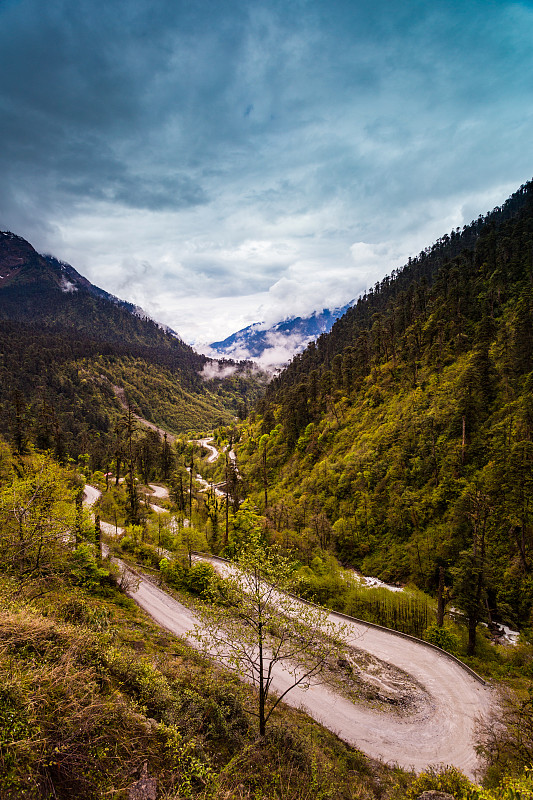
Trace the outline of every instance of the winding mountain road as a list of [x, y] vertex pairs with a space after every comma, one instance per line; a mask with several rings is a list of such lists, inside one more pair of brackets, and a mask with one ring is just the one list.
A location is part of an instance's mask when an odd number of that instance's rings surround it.
[[[356, 623], [348, 623], [348, 632], [358, 637], [355, 646], [404, 670], [420, 684], [427, 694], [421, 708], [414, 714], [401, 718], [357, 706], [328, 692], [327, 702], [321, 691], [312, 690], [303, 700], [303, 705], [310, 714], [340, 736], [368, 754], [419, 771], [431, 764], [449, 764], [457, 767], [470, 777], [474, 777], [480, 766], [474, 748], [476, 720], [485, 715], [492, 705], [492, 691], [477, 681], [459, 665], [445, 656], [415, 641], [405, 639], [387, 631], [372, 628]], [[329, 614], [329, 620], [333, 622], [347, 622], [336, 614]]]
[[[486, 715], [493, 703], [493, 691], [459, 662], [438, 649], [418, 640], [381, 627], [368, 625], [336, 613], [329, 613], [327, 622], [345, 626], [345, 638], [348, 644], [407, 673], [420, 688], [416, 712], [403, 716], [394, 715], [354, 703], [321, 684], [311, 686], [309, 690], [292, 689], [284, 702], [304, 709], [319, 722], [367, 754], [418, 772], [432, 764], [452, 764], [473, 778], [480, 766], [474, 747], [476, 721]], [[234, 572], [234, 566], [217, 557], [205, 556], [221, 573]], [[273, 686], [278, 693], [287, 688], [290, 679], [279, 671]]]
[[218, 459], [219, 455], [219, 451], [210, 442], [214, 441], [213, 437], [206, 437], [202, 439], [195, 440], [198, 445], [207, 449], [210, 453], [207, 459], [208, 463], [214, 463]]
[[[210, 436], [197, 440], [193, 440], [198, 444], [211, 452], [207, 459], [207, 463], [213, 463], [220, 457], [220, 452], [214, 445], [209, 443], [214, 442], [214, 437]], [[232, 449], [227, 452], [227, 447], [223, 450], [228, 453], [228, 456], [235, 466], [236, 468], [236, 452]]]
[[[480, 766], [475, 750], [475, 722], [490, 711], [494, 699], [492, 690], [475, 679], [459, 664], [440, 652], [417, 641], [405, 638], [384, 629], [373, 628], [357, 622], [349, 622], [347, 629], [348, 640], [355, 640], [356, 648], [401, 668], [420, 684], [422, 699], [414, 713], [401, 717], [352, 702], [324, 685], [313, 685], [306, 691], [298, 687], [288, 693], [284, 702], [302, 709], [341, 738], [372, 757], [419, 772], [432, 764], [454, 765], [473, 779]], [[176, 635], [186, 638], [189, 644], [198, 646], [188, 633], [199, 622], [193, 612], [141, 575], [134, 573], [139, 580], [129, 594], [158, 624]], [[274, 690], [280, 694], [292, 681], [291, 675], [281, 669], [276, 674]], [[86, 502], [89, 506], [96, 501], [99, 493], [92, 487], [86, 486]], [[333, 613], [329, 615], [330, 622], [347, 624], [346, 617]], [[102, 529], [114, 535], [115, 527], [102, 522]]]
[[[457, 664], [439, 653], [413, 641], [407, 640], [390, 633], [351, 623], [348, 627], [349, 638], [357, 636], [356, 647], [402, 668], [419, 682], [424, 690], [424, 699], [416, 713], [403, 717], [378, 711], [361, 704], [356, 704], [321, 684], [313, 685], [306, 691], [298, 687], [292, 689], [285, 698], [286, 703], [302, 709], [341, 738], [372, 757], [419, 772], [432, 764], [454, 765], [473, 779], [480, 766], [474, 749], [475, 721], [488, 712], [492, 702], [492, 691], [478, 682]], [[175, 634], [186, 638], [189, 644], [197, 647], [197, 642], [190, 638], [190, 631], [199, 621], [191, 611], [149, 581], [141, 577], [137, 587], [131, 591], [131, 596], [158, 624]], [[281, 668], [276, 673], [273, 689], [280, 694], [293, 682], [293, 677]], [[328, 618], [334, 622], [346, 622], [332, 613]]]
[[159, 499], [168, 500], [169, 498], [169, 491], [166, 487], [154, 484], [148, 484], [150, 489], [151, 489], [154, 497]]

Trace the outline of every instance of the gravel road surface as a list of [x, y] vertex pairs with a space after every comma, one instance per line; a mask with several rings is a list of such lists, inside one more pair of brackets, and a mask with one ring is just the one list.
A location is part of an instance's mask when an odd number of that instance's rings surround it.
[[210, 451], [210, 454], [207, 459], [208, 463], [212, 463], [216, 461], [219, 456], [219, 452], [210, 442], [214, 441], [213, 437], [207, 437], [202, 439], [196, 440], [196, 443], [201, 446]]
[[[418, 772], [433, 764], [453, 765], [473, 779], [480, 766], [475, 751], [475, 721], [489, 712], [494, 699], [492, 690], [478, 682], [459, 665], [437, 651], [389, 632], [350, 622], [347, 634], [357, 648], [401, 668], [425, 688], [424, 698], [412, 715], [399, 717], [354, 703], [322, 685], [311, 686], [307, 691], [295, 687], [285, 698], [286, 703], [303, 709], [319, 722], [368, 755]], [[191, 645], [196, 643], [186, 635], [198, 621], [191, 611], [149, 581], [141, 577], [136, 588], [132, 589], [131, 596], [158, 624], [175, 634], [186, 638]], [[280, 669], [276, 675], [275, 690], [280, 694], [292, 681], [292, 676]], [[88, 485], [85, 491], [88, 505], [94, 503], [100, 493]], [[333, 613], [329, 617], [333, 623], [346, 623], [346, 619]], [[109, 532], [114, 534], [114, 526], [109, 525]], [[107, 531], [108, 525], [102, 522], [102, 528]]]
[[[284, 698], [287, 703], [303, 709], [319, 722], [368, 755], [418, 772], [433, 764], [454, 765], [473, 779], [479, 766], [474, 747], [474, 725], [476, 719], [487, 712], [492, 702], [492, 691], [478, 682], [454, 662], [425, 646], [383, 631], [352, 624], [348, 636], [357, 638], [354, 644], [358, 648], [402, 668], [425, 688], [424, 699], [414, 714], [401, 718], [353, 703], [321, 684], [312, 686], [306, 691], [296, 687]], [[158, 623], [176, 635], [185, 636], [191, 645], [196, 643], [186, 636], [198, 621], [191, 611], [149, 582], [141, 578], [138, 588], [130, 593], [136, 602]], [[275, 692], [282, 693], [293, 681], [292, 676], [279, 668], [274, 683]], [[346, 622], [333, 613], [329, 618], [334, 622]]]
[[101, 492], [97, 488], [90, 485], [86, 484], [84, 490], [84, 503], [88, 506], [92, 506], [98, 499], [101, 496]]
[[155, 498], [162, 499], [169, 499], [169, 492], [167, 488], [163, 486], [153, 484], [149, 484], [149, 486], [152, 491]]

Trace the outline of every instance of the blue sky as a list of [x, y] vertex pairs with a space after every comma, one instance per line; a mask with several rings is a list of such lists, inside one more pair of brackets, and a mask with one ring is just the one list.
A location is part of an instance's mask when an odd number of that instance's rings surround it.
[[189, 342], [218, 340], [254, 321], [270, 322], [323, 307], [343, 304], [448, 231], [493, 208], [533, 175], [533, 2], [416, 0], [195, 0], [0, 0], [0, 226], [25, 237], [39, 250], [61, 257], [103, 288], [145, 307], [155, 318], [172, 326]]

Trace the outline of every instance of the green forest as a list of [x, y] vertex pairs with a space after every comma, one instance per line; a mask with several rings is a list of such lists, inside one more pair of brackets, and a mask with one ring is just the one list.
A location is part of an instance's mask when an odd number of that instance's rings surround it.
[[[249, 363], [221, 362], [233, 368], [231, 377], [201, 379], [207, 359], [152, 322], [91, 291], [61, 292], [49, 262], [19, 242], [28, 268], [0, 289], [0, 594], [2, 598], [0, 650], [0, 798], [125, 798], [147, 762], [162, 798], [309, 799], [415, 800], [426, 790], [442, 791], [462, 800], [531, 798], [533, 745], [533, 184], [527, 183], [500, 208], [445, 236], [368, 291], [341, 319], [270, 382]], [[418, 774], [371, 760], [301, 713], [280, 705], [259, 738], [250, 712], [254, 691], [150, 620], [137, 608], [115, 559], [120, 558], [189, 606], [223, 604], [224, 584], [210, 566], [192, 561], [195, 550], [239, 560], [251, 543], [285, 559], [291, 592], [312, 602], [431, 642], [469, 665], [502, 691], [500, 725], [480, 732], [478, 745], [486, 770], [483, 789], [449, 766]], [[90, 511], [81, 501], [86, 483], [102, 494]], [[378, 578], [403, 592], [365, 586], [360, 575]], [[520, 633], [516, 646], [502, 644], [502, 625]], [[210, 436], [219, 456], [211, 460], [203, 436]], [[383, 702], [367, 688], [369, 703]]]
[[368, 293], [327, 334], [311, 345], [273, 382], [243, 429], [239, 452], [251, 496], [266, 515], [270, 530], [296, 547], [335, 553], [341, 563], [389, 582], [410, 583], [435, 595], [443, 569], [447, 597], [469, 612], [469, 653], [474, 654], [476, 623], [499, 621], [518, 628], [531, 637], [533, 593], [532, 567], [533, 407], [533, 185], [522, 187], [504, 206], [436, 243]]
[[43, 449], [53, 449], [59, 461], [88, 453], [92, 469], [104, 469], [115, 447], [116, 427], [123, 405], [117, 396], [117, 388], [138, 414], [174, 433], [207, 429], [245, 415], [249, 406], [263, 390], [264, 377], [248, 363], [221, 362], [222, 367], [233, 367], [233, 374], [224, 378], [202, 379], [202, 371], [209, 360], [148, 318], [131, 313], [133, 308], [91, 285], [70, 267], [68, 275], [77, 282], [77, 290], [63, 291], [64, 271], [55, 259], [38, 255], [26, 241], [11, 234], [0, 237], [0, 260], [6, 272], [13, 261], [17, 266], [0, 287], [0, 433], [16, 439], [18, 450], [29, 442]]

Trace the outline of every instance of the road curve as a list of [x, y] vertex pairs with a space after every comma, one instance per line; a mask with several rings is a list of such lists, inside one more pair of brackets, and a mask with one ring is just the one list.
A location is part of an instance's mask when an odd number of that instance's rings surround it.
[[[328, 616], [328, 623], [346, 626], [346, 640], [358, 649], [405, 671], [423, 688], [417, 712], [402, 718], [354, 704], [322, 686], [316, 686], [298, 696], [293, 689], [286, 699], [287, 703], [304, 708], [312, 716], [343, 739], [374, 757], [420, 771], [431, 764], [449, 764], [457, 767], [473, 779], [481, 766], [474, 748], [476, 722], [489, 712], [494, 701], [494, 691], [473, 677], [462, 665], [439, 650], [417, 640], [399, 635], [393, 631], [351, 620], [343, 615], [332, 612]], [[232, 570], [232, 565], [220, 559], [205, 556], [217, 569]]]
[[85, 505], [90, 507], [94, 505], [101, 495], [101, 492], [97, 488], [90, 485], [86, 484], [84, 488], [84, 501]]
[[[419, 772], [431, 765], [453, 765], [473, 779], [480, 767], [474, 748], [474, 721], [488, 712], [492, 702], [492, 692], [473, 678], [456, 663], [423, 645], [388, 632], [352, 623], [349, 627], [349, 638], [356, 637], [355, 646], [405, 670], [424, 687], [427, 698], [416, 713], [405, 717], [397, 717], [350, 701], [322, 685], [313, 685], [306, 691], [297, 687], [287, 694], [284, 702], [302, 709], [341, 738], [372, 757]], [[142, 577], [137, 587], [130, 592], [133, 599], [160, 625], [178, 636], [185, 636], [191, 645], [196, 643], [186, 635], [198, 621], [190, 610]], [[292, 676], [280, 669], [275, 677], [274, 690], [281, 694], [292, 682]], [[330, 620], [337, 623], [347, 621], [331, 613]]]
[[160, 499], [169, 499], [169, 491], [167, 487], [150, 483], [149, 487], [152, 491], [154, 497]]
[[206, 449], [210, 452], [210, 453], [207, 459], [207, 463], [213, 463], [217, 460], [219, 456], [219, 452], [215, 446], [209, 443], [214, 441], [213, 437], [206, 437], [202, 439], [195, 440], [197, 444]]
[[[425, 699], [416, 712], [408, 716], [399, 717], [352, 702], [322, 685], [313, 685], [306, 691], [296, 687], [287, 694], [284, 702], [302, 709], [341, 738], [372, 757], [419, 772], [431, 765], [453, 765], [474, 779], [480, 766], [475, 750], [475, 721], [488, 713], [494, 700], [493, 690], [479, 683], [458, 664], [437, 651], [399, 635], [351, 621], [348, 625], [348, 638], [354, 640], [357, 648], [401, 668], [419, 682], [425, 691]], [[187, 638], [190, 645], [196, 643], [186, 635], [198, 621], [191, 611], [152, 583], [141, 576], [136, 587], [130, 590], [131, 597], [160, 625], [176, 635]], [[282, 692], [289, 684], [290, 676], [280, 670], [276, 676], [275, 691]], [[334, 623], [346, 623], [346, 618], [332, 612], [328, 619]], [[94, 502], [93, 496], [92, 487], [86, 487], [87, 504]]]
[[[357, 638], [354, 644], [357, 648], [401, 668], [415, 679], [426, 691], [427, 699], [417, 713], [403, 718], [395, 718], [351, 705], [344, 700], [331, 698], [331, 704], [324, 707], [323, 701], [315, 692], [307, 707], [312, 715], [343, 738], [370, 755], [376, 755], [387, 761], [420, 771], [431, 764], [448, 764], [459, 768], [472, 779], [481, 766], [475, 751], [475, 721], [488, 713], [493, 701], [493, 690], [478, 682], [458, 664], [436, 651], [416, 642], [382, 630], [355, 623], [348, 623], [348, 633]], [[346, 624], [345, 618], [331, 613], [328, 621]], [[317, 714], [319, 706], [323, 708], [321, 718]]]

